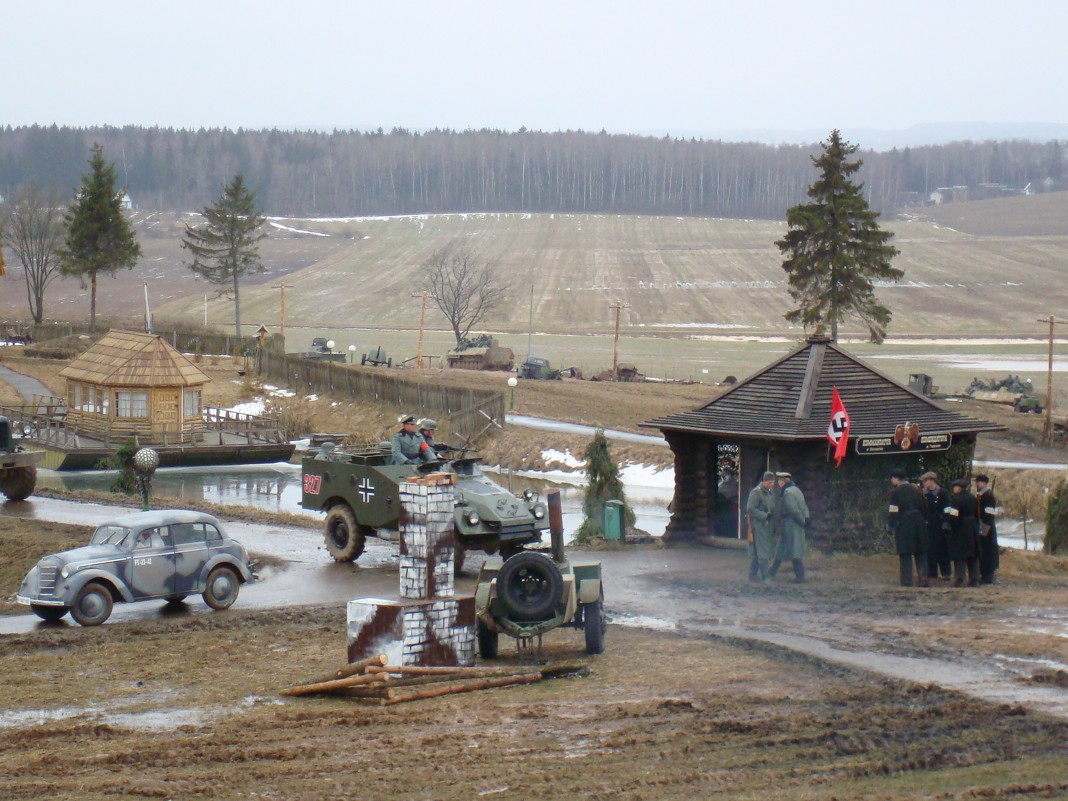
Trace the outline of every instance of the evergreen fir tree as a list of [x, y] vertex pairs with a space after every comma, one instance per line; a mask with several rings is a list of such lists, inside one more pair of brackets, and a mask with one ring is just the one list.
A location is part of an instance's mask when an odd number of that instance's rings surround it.
[[1046, 526], [1044, 544], [1044, 552], [1048, 554], [1062, 553], [1068, 550], [1068, 483], [1062, 480], [1054, 488], [1049, 495], [1046, 519]]
[[857, 316], [867, 326], [872, 342], [882, 342], [892, 313], [875, 299], [873, 281], [898, 281], [905, 273], [889, 264], [898, 251], [887, 243], [893, 233], [881, 230], [877, 222], [878, 214], [870, 209], [862, 193], [863, 185], [854, 184], [850, 178], [861, 168], [862, 160], [847, 161], [859, 146], [843, 141], [838, 130], [833, 130], [828, 141], [822, 143], [823, 155], [812, 159], [821, 175], [806, 193], [815, 202], [791, 207], [787, 212], [788, 234], [775, 244], [786, 257], [782, 266], [788, 277], [789, 294], [800, 305], [784, 315], [786, 319], [822, 331], [829, 327], [832, 340], [837, 342], [839, 322], [847, 316]]
[[619, 470], [611, 456], [608, 441], [602, 429], [598, 429], [585, 451], [587, 486], [584, 497], [583, 510], [585, 519], [575, 536], [576, 541], [581, 542], [594, 538], [604, 538], [604, 503], [610, 500], [618, 500], [624, 502], [624, 520], [628, 527], [634, 526], [635, 518], [633, 511], [626, 502], [623, 484], [619, 476]]
[[90, 329], [95, 331], [97, 279], [98, 273], [105, 272], [114, 275], [120, 267], [133, 268], [142, 254], [131, 223], [124, 214], [122, 207], [122, 191], [115, 188], [116, 175], [114, 165], [104, 161], [102, 146], [94, 143], [90, 160], [90, 171], [83, 176], [82, 185], [75, 199], [65, 213], [67, 231], [64, 245], [59, 254], [60, 273], [89, 281], [91, 292]]
[[227, 287], [220, 294], [232, 295], [235, 305], [235, 330], [237, 337], [241, 338], [241, 325], [239, 283], [241, 277], [248, 274], [262, 273], [267, 270], [259, 258], [258, 243], [268, 235], [259, 230], [266, 218], [256, 210], [255, 194], [245, 186], [242, 174], [238, 173], [225, 188], [223, 194], [213, 206], [205, 207], [202, 214], [206, 222], [200, 228], [187, 225], [182, 247], [192, 252], [193, 260], [187, 267], [213, 284]]

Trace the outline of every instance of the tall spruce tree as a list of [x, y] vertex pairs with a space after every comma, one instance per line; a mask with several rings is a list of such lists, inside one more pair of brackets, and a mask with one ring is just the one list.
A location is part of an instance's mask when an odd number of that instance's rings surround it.
[[62, 274], [79, 277], [84, 283], [88, 279], [91, 289], [90, 329], [95, 331], [97, 280], [98, 274], [104, 272], [114, 275], [120, 267], [133, 268], [142, 254], [132, 226], [122, 210], [122, 191], [115, 188], [116, 177], [114, 165], [104, 161], [102, 146], [97, 143], [91, 148], [90, 171], [83, 176], [82, 184], [74, 200], [65, 213], [66, 235], [64, 244], [59, 253], [59, 269]]
[[863, 184], [852, 183], [851, 177], [861, 168], [862, 160], [848, 161], [859, 146], [843, 141], [836, 128], [822, 145], [822, 156], [811, 159], [821, 175], [806, 192], [813, 202], [792, 207], [787, 211], [788, 234], [776, 244], [785, 257], [782, 267], [788, 276], [789, 294], [800, 305], [784, 315], [786, 319], [823, 332], [829, 327], [832, 340], [837, 341], [840, 320], [855, 315], [867, 326], [872, 342], [882, 342], [892, 313], [876, 301], [873, 281], [899, 281], [905, 272], [890, 265], [898, 250], [887, 243], [894, 234], [882, 230], [877, 223], [878, 214], [870, 209], [862, 193]]
[[187, 225], [182, 247], [192, 252], [193, 260], [187, 267], [213, 284], [225, 286], [219, 294], [232, 296], [235, 304], [235, 334], [241, 338], [241, 325], [239, 283], [242, 276], [267, 271], [259, 256], [258, 243], [268, 235], [260, 230], [266, 218], [256, 210], [255, 194], [245, 186], [242, 174], [238, 173], [224, 189], [223, 194], [214, 205], [203, 208], [204, 223], [200, 228]]

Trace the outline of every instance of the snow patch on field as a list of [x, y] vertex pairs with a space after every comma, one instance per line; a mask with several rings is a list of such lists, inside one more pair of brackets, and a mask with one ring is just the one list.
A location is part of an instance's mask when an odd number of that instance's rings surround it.
[[268, 221], [271, 226], [279, 230], [294, 233], [303, 234], [321, 237], [329, 237], [330, 235], [326, 233], [319, 232], [296, 228], [288, 226], [275, 222], [273, 218], [268, 218]]

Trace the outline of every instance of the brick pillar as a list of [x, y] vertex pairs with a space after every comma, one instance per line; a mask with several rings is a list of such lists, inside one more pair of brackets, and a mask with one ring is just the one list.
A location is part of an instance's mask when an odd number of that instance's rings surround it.
[[433, 474], [407, 480], [400, 485], [401, 527], [399, 598], [395, 601], [364, 599], [350, 601], [348, 607], [348, 659], [352, 662], [384, 651], [393, 665], [471, 665], [474, 660], [474, 596], [454, 596], [454, 474]]

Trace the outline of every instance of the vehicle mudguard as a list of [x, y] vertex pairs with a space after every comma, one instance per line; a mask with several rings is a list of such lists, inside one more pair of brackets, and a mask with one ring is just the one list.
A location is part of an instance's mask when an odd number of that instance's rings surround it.
[[577, 593], [578, 597], [578, 602], [582, 604], [591, 603], [597, 600], [601, 594], [601, 579], [598, 577], [580, 580]]
[[115, 574], [90, 568], [78, 572], [63, 582], [64, 597], [72, 602], [84, 586], [91, 581], [97, 580], [101, 583], [110, 586], [120, 595], [121, 601], [126, 602], [131, 602], [135, 600], [128, 586], [116, 577]]
[[217, 554], [204, 565], [198, 579], [198, 586], [204, 587], [207, 577], [213, 569], [219, 566], [227, 566], [233, 568], [237, 573], [242, 583], [246, 583], [253, 580], [252, 574], [247, 564], [243, 565], [230, 554]]

